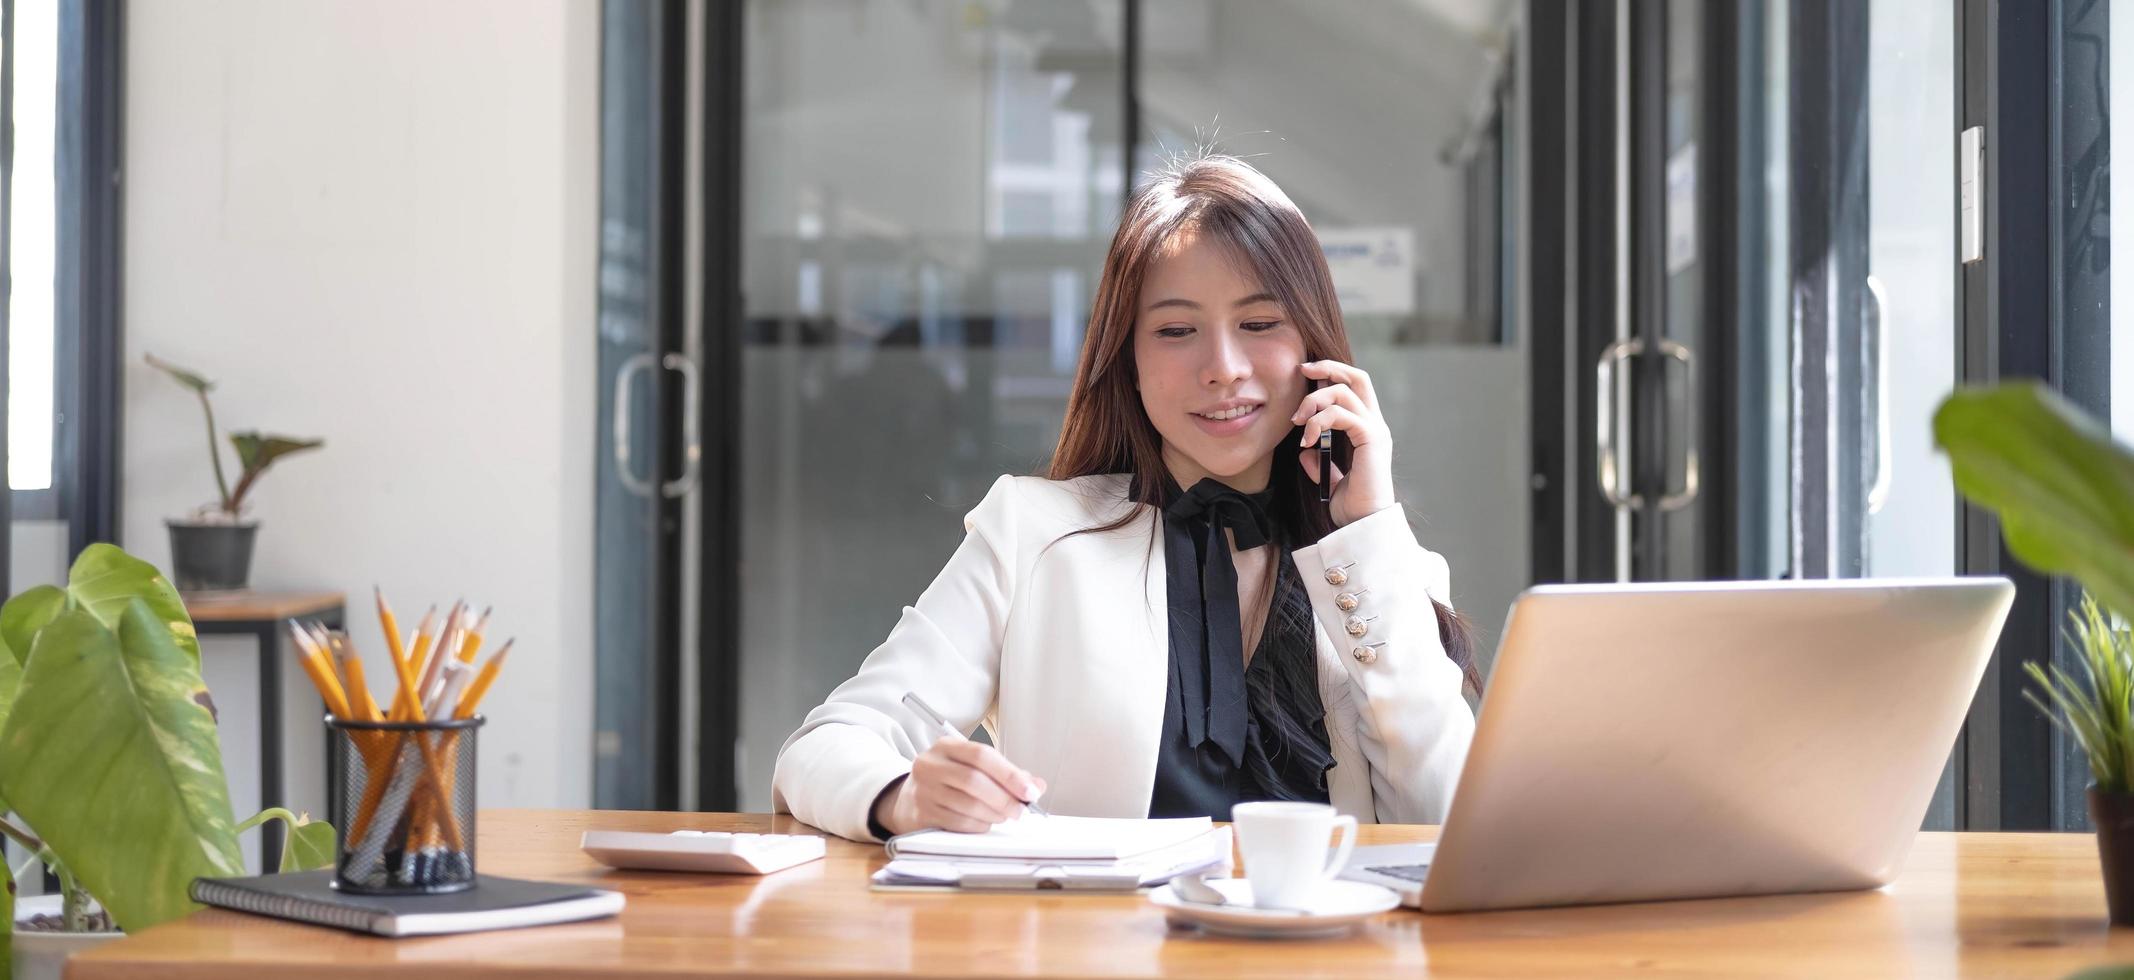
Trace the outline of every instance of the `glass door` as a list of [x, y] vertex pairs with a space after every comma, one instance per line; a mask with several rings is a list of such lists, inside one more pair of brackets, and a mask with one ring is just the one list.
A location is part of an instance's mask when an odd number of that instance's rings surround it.
[[1761, 396], [1770, 351], [1750, 272], [1759, 241], [1747, 234], [1759, 196], [1742, 193], [1749, 152], [1741, 60], [1744, 18], [1739, 7], [1683, 0], [1584, 3], [1549, 17], [1561, 16], [1565, 92], [1557, 112], [1537, 111], [1537, 125], [1561, 126], [1574, 163], [1561, 191], [1569, 245], [1564, 289], [1570, 297], [1559, 340], [1566, 363], [1566, 408], [1535, 415], [1566, 427], [1564, 466], [1570, 489], [1562, 498], [1563, 579], [1571, 581], [1656, 581], [1738, 577], [1756, 548], [1755, 532], [1772, 516], [1765, 503], [1740, 496], [1765, 486], [1749, 468], [1764, 460], [1771, 417], [1786, 405]]
[[[1863, 322], [1864, 406], [1857, 431], [1864, 461], [1859, 575], [1870, 577], [1946, 576], [1959, 571], [1956, 542], [1957, 502], [1946, 459], [1934, 446], [1931, 415], [1956, 384], [1961, 330], [1957, 190], [1958, 144], [1956, 5], [1945, 0], [1897, 0], [1866, 5], [1867, 309]], [[1960, 827], [1957, 761], [1952, 757], [1927, 814], [1927, 829]]]
[[[1502, 505], [1525, 492], [1526, 368], [1513, 297], [1514, 242], [1499, 232], [1517, 204], [1507, 162], [1517, 154], [1510, 55], [1502, 20], [1393, 0], [1321, 9], [1276, 2], [1024, 0], [882, 4], [784, 0], [740, 6], [737, 208], [738, 326], [707, 346], [736, 356], [735, 540], [729, 572], [738, 626], [731, 646], [703, 650], [701, 800], [730, 781], [744, 810], [766, 808], [775, 753], [806, 712], [858, 666], [960, 542], [962, 516], [1001, 474], [1041, 473], [1058, 434], [1101, 263], [1133, 176], [1203, 145], [1247, 157], [1302, 206], [1327, 248], [1358, 357], [1378, 378], [1399, 440], [1395, 475], [1424, 535], [1455, 567], [1455, 598], [1492, 642], [1506, 607], [1527, 581], [1524, 512]], [[1265, 71], [1267, 50], [1306, 70]]]
[[1642, 580], [1699, 579], [1729, 574], [1716, 552], [1724, 543], [1724, 528], [1715, 525], [1716, 507], [1726, 497], [1726, 481], [1707, 489], [1706, 470], [1731, 445], [1715, 427], [1716, 383], [1724, 376], [1714, 365], [1725, 325], [1711, 303], [1725, 283], [1718, 274], [1732, 248], [1712, 234], [1709, 217], [1717, 201], [1707, 193], [1728, 157], [1714, 146], [1708, 104], [1726, 95], [1719, 79], [1707, 79], [1708, 55], [1717, 39], [1707, 32], [1707, 20], [1723, 16], [1697, 0], [1640, 3], [1631, 9], [1629, 162], [1631, 168], [1630, 341], [1638, 384], [1630, 402], [1634, 435], [1628, 455], [1635, 496], [1629, 545], [1631, 578]]
[[683, 411], [696, 365], [684, 345], [684, 179], [687, 13], [678, 1], [613, 0], [603, 5], [599, 275], [596, 503], [594, 805], [602, 808], [675, 809], [681, 806], [682, 653], [684, 508], [695, 488]]
[[1582, 132], [1574, 206], [1579, 221], [1576, 344], [1594, 375], [1578, 424], [1594, 428], [1576, 578], [1635, 580], [1949, 574], [1954, 568], [1954, 501], [1945, 466], [1933, 451], [1928, 419], [1954, 381], [1956, 340], [1954, 7], [1938, 0], [1867, 5], [1808, 0], [1714, 5], [1685, 0], [1627, 0], [1577, 8], [1579, 127], [1607, 127], [1609, 139]]
[[741, 100], [739, 557], [737, 691], [708, 692], [704, 712], [737, 712], [734, 779], [742, 809], [767, 809], [775, 753], [806, 714], [878, 644], [962, 539], [961, 517], [1002, 473], [1039, 473], [1058, 433], [1097, 275], [1124, 195], [1126, 137], [1121, 24], [1114, 5], [1049, 2], [868, 4], [785, 0], [747, 4], [745, 75]]
[[[1804, 578], [1946, 576], [1957, 572], [1957, 508], [1947, 466], [1932, 444], [1931, 413], [1956, 381], [1958, 338], [1956, 5], [1942, 0], [1896, 0], [1868, 5], [1836, 0], [1772, 0], [1767, 3], [1702, 7], [1703, 17], [1739, 17], [1712, 37], [1740, 50], [1724, 81], [1732, 90], [1707, 90], [1733, 105], [1736, 202], [1722, 213], [1734, 223], [1736, 273], [1718, 278], [1734, 296], [1707, 309], [1735, 311], [1726, 433], [1736, 441], [1727, 506], [1734, 543], [1730, 560], [1712, 564], [1713, 576]], [[1926, 817], [1926, 827], [1958, 826], [1957, 765], [1953, 756]]]
[[1873, 577], [1947, 575], [1956, 572], [1956, 500], [1946, 459], [1934, 447], [1931, 424], [1934, 408], [1956, 386], [1959, 274], [1956, 169], [1958, 146], [1956, 6], [1944, 0], [1887, 0], [1867, 6], [1866, 102], [1868, 225], [1867, 371], [1861, 443], [1867, 451], [1864, 536], [1861, 574]]

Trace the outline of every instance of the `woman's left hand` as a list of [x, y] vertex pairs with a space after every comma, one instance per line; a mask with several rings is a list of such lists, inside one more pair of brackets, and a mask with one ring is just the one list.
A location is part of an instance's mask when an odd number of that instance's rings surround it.
[[1334, 466], [1331, 513], [1335, 526], [1342, 526], [1396, 503], [1391, 471], [1392, 441], [1368, 374], [1359, 368], [1330, 359], [1304, 363], [1300, 369], [1305, 377], [1328, 383], [1306, 395], [1291, 418], [1293, 423], [1303, 425], [1300, 458], [1306, 473], [1316, 482], [1327, 478], [1319, 472], [1318, 438], [1322, 430], [1337, 430], [1346, 433], [1353, 449], [1349, 471]]

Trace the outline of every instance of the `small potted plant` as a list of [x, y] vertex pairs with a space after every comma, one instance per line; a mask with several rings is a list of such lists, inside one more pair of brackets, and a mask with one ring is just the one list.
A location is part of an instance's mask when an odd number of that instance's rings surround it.
[[215, 384], [201, 375], [147, 354], [145, 361], [196, 394], [205, 414], [211, 463], [218, 491], [217, 500], [198, 509], [190, 518], [166, 520], [171, 542], [173, 574], [179, 589], [186, 591], [231, 590], [246, 588], [258, 524], [245, 518], [245, 500], [261, 475], [274, 463], [286, 456], [322, 446], [324, 441], [263, 434], [257, 431], [231, 433], [230, 441], [237, 453], [241, 473], [234, 489], [225, 477], [215, 419], [208, 395]]
[[2026, 663], [2022, 665], [2052, 704], [2050, 708], [2034, 691], [2024, 690], [2024, 697], [2081, 746], [2092, 774], [2087, 793], [2089, 815], [2096, 832], [2110, 919], [2114, 925], [2134, 925], [2134, 702], [2134, 634], [2110, 623], [2094, 599], [2085, 592], [2080, 609], [2072, 612], [2069, 639], [2080, 659], [2083, 681], [2057, 664]]
[[1935, 441], [1949, 454], [1956, 487], [1966, 498], [1997, 513], [2009, 552], [2034, 570], [2074, 578], [2087, 590], [2068, 635], [2083, 672], [2080, 678], [2058, 666], [2023, 665], [2059, 712], [2057, 716], [2035, 692], [2025, 696], [2079, 743], [2087, 758], [2093, 781], [2088, 790], [2089, 811], [2096, 830], [2110, 920], [2114, 925], [2134, 925], [2134, 701], [2134, 639], [2122, 623], [2134, 609], [2134, 452], [2115, 442], [2107, 429], [2036, 382], [2019, 382], [1955, 392], [1938, 408], [1934, 420]]
[[87, 547], [73, 566], [67, 586], [33, 588], [0, 605], [0, 833], [35, 856], [60, 882], [58, 901], [16, 908], [14, 873], [0, 862], [0, 977], [11, 966], [14, 980], [57, 980], [66, 956], [101, 941], [186, 914], [195, 907], [187, 892], [194, 877], [241, 875], [238, 834], [273, 818], [290, 824], [279, 866], [283, 871], [325, 867], [333, 861], [333, 828], [274, 807], [239, 824], [231, 812], [211, 700], [201, 678], [195, 630], [175, 589], [154, 567], [109, 544]]

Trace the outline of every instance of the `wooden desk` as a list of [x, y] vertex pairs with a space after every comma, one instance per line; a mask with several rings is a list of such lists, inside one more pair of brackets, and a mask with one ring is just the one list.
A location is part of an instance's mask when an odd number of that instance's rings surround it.
[[[1387, 914], [1344, 939], [1291, 942], [1234, 941], [1167, 929], [1162, 913], [1139, 896], [992, 896], [871, 893], [864, 877], [882, 862], [880, 848], [833, 840], [826, 860], [763, 878], [608, 872], [577, 851], [580, 832], [590, 827], [649, 830], [698, 829], [811, 832], [786, 816], [570, 811], [484, 811], [479, 819], [483, 871], [602, 885], [628, 892], [628, 908], [618, 919], [515, 931], [394, 942], [212, 909], [93, 950], [69, 963], [67, 978], [371, 977], [974, 976], [1210, 976], [1227, 978], [1368, 975], [1503, 976], [1757, 975], [1846, 976], [2064, 975], [2081, 967], [2134, 960], [2134, 930], [2108, 930], [2093, 838], [2074, 834], [1923, 834], [1900, 881], [1881, 891], [1425, 917], [1407, 909]], [[1431, 839], [1434, 827], [1366, 827], [1363, 844]]]
[[[343, 626], [345, 595], [339, 592], [268, 592], [246, 591], [180, 593], [198, 635], [237, 635], [254, 637], [257, 643], [260, 714], [261, 808], [287, 805], [282, 776], [282, 624], [289, 619], [318, 619], [331, 629]], [[271, 820], [262, 829], [262, 867], [275, 867], [282, 848], [283, 824]]]

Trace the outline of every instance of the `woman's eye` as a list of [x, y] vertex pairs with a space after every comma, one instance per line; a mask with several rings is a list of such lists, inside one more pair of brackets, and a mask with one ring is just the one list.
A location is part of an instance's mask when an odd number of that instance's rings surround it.
[[1189, 335], [1192, 331], [1192, 327], [1172, 325], [1159, 328], [1155, 331], [1159, 337], [1170, 338], [1179, 338]]
[[1251, 332], [1265, 332], [1275, 329], [1280, 325], [1280, 321], [1249, 321], [1242, 324], [1243, 328]]

